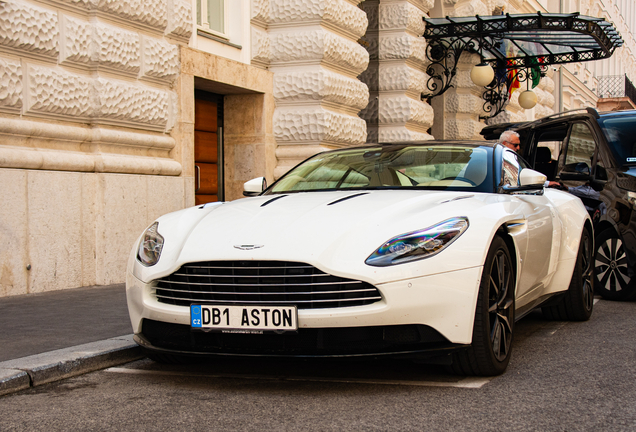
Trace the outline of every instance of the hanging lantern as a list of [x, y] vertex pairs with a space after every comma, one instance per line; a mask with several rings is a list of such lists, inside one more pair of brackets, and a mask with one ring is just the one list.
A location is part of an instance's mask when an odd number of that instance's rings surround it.
[[526, 90], [520, 94], [518, 99], [519, 103], [520, 106], [525, 109], [530, 109], [534, 107], [537, 103], [537, 95], [531, 90]]
[[492, 67], [487, 63], [483, 62], [474, 66], [471, 71], [470, 76], [473, 83], [481, 87], [484, 87], [492, 82], [494, 78], [494, 71]]

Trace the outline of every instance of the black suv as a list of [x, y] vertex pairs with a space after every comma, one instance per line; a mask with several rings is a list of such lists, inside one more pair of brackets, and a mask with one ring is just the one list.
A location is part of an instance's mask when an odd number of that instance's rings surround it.
[[551, 187], [560, 187], [580, 197], [590, 214], [594, 223], [596, 246], [594, 267], [596, 278], [595, 291], [606, 299], [627, 300], [636, 296], [636, 111], [625, 111], [600, 113], [591, 108], [555, 114], [535, 121], [487, 126], [481, 133], [488, 139], [498, 139], [502, 131], [509, 129], [517, 131], [521, 138], [521, 154], [535, 170], [542, 172], [547, 176]]

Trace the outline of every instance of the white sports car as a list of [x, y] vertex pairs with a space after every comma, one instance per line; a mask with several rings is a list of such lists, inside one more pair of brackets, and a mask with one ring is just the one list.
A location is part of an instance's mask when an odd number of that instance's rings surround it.
[[206, 204], [162, 216], [143, 233], [130, 255], [127, 274], [127, 299], [136, 342], [156, 361], [173, 362], [197, 356], [224, 355], [294, 356], [412, 356], [447, 365], [458, 374], [491, 375], [503, 373], [510, 359], [514, 322], [539, 306], [549, 319], [588, 320], [593, 308], [592, 265], [593, 237], [591, 221], [580, 199], [566, 192], [544, 188], [545, 175], [527, 168], [517, 154], [498, 144], [467, 142], [427, 142], [416, 144], [388, 144], [323, 152], [300, 164], [266, 189], [262, 178], [245, 183], [245, 194], [255, 196], [231, 202]]

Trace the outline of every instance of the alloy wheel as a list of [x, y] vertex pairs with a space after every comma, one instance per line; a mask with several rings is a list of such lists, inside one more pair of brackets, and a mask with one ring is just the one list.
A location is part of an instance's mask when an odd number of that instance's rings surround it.
[[594, 299], [593, 275], [592, 254], [592, 242], [590, 236], [583, 236], [583, 242], [581, 246], [582, 260], [582, 267], [583, 299], [586, 310], [592, 310]]
[[600, 285], [610, 292], [617, 292], [626, 289], [630, 281], [628, 274], [628, 268], [627, 257], [622, 242], [619, 238], [613, 237], [607, 239], [604, 243], [600, 245], [596, 253], [595, 260], [595, 270], [597, 279]]
[[489, 296], [488, 308], [490, 327], [490, 339], [494, 356], [499, 361], [503, 361], [507, 356], [511, 346], [512, 339], [513, 309], [512, 268], [510, 260], [508, 256], [503, 250], [499, 250], [495, 256], [492, 265], [490, 273]]

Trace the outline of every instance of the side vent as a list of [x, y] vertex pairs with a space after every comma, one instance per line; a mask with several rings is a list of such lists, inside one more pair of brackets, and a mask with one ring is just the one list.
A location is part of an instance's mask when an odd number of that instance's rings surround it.
[[513, 221], [510, 221], [505, 224], [507, 230], [510, 235], [515, 235], [526, 231], [527, 228], [527, 224], [525, 220], [517, 220]]

